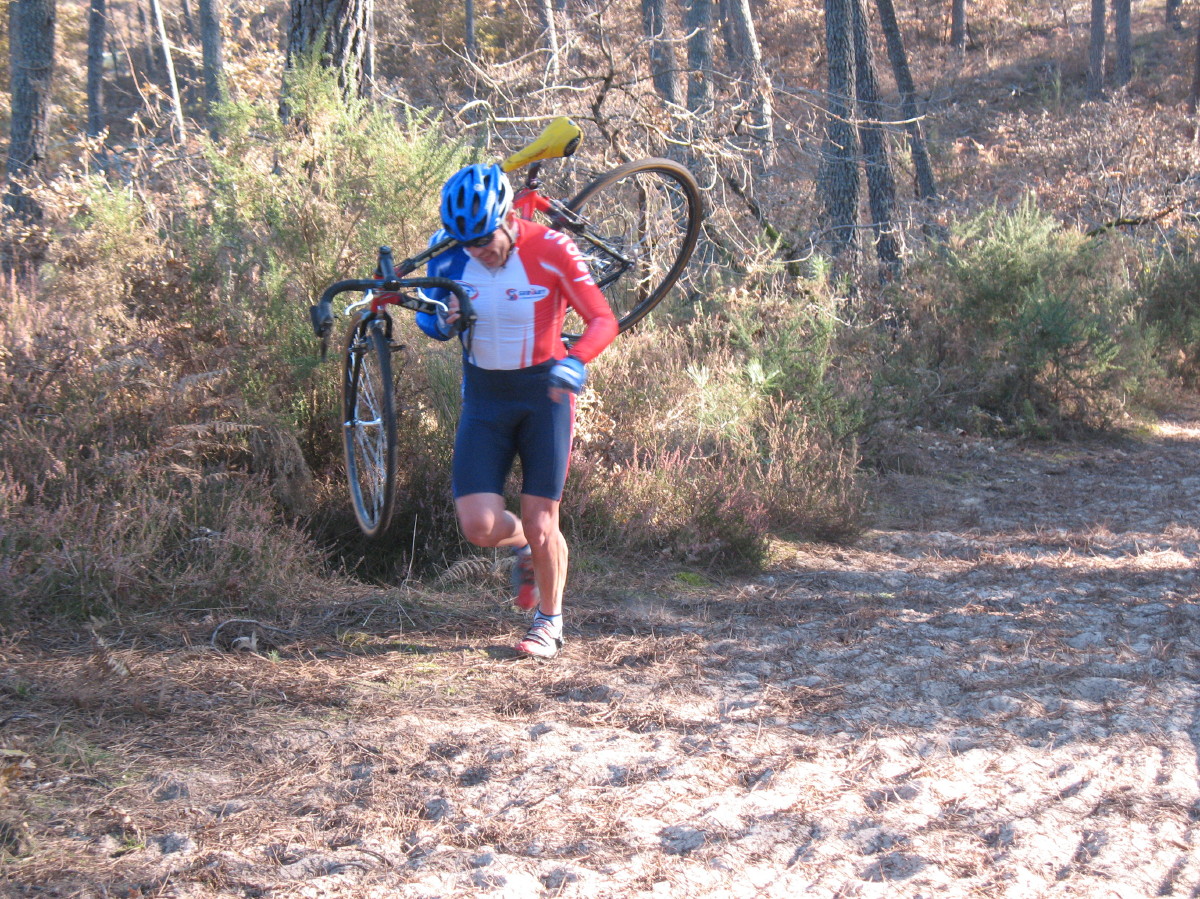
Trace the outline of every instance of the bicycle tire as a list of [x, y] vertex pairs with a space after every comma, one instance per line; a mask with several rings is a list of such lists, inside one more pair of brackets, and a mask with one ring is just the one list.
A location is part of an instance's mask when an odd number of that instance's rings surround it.
[[394, 509], [397, 468], [397, 427], [390, 341], [386, 331], [386, 320], [377, 319], [369, 321], [357, 320], [349, 330], [343, 355], [343, 445], [347, 478], [351, 500], [360, 529], [368, 538], [380, 538], [388, 531]]
[[[666, 158], [647, 158], [619, 166], [593, 180], [565, 205], [569, 213], [565, 225], [588, 262], [593, 275], [617, 317], [620, 333], [629, 330], [659, 304], [680, 277], [695, 248], [701, 230], [702, 202], [699, 187], [690, 172], [682, 165]], [[569, 319], [562, 337], [569, 342], [578, 339]], [[611, 254], [606, 247], [615, 248], [630, 264]]]

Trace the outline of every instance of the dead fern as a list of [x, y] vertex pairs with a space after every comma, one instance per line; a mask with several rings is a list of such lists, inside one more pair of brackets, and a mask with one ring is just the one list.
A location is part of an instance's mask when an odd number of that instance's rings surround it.
[[91, 660], [94, 667], [104, 675], [110, 675], [122, 678], [130, 678], [132, 674], [128, 666], [108, 645], [95, 629], [90, 627], [92, 654]]
[[196, 387], [206, 387], [213, 384], [229, 374], [229, 369], [224, 368], [215, 370], [197, 373], [185, 376], [179, 379], [171, 388], [173, 393], [182, 393]]
[[512, 558], [504, 558], [494, 562], [482, 557], [475, 557], [461, 560], [454, 563], [436, 579], [437, 585], [442, 586], [457, 584], [481, 584], [498, 579], [511, 568]]

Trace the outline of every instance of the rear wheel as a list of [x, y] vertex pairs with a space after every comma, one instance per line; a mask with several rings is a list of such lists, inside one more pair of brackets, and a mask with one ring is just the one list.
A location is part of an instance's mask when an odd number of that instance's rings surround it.
[[[698, 185], [686, 167], [665, 158], [648, 158], [620, 166], [594, 179], [567, 204], [555, 226], [571, 234], [590, 267], [594, 279], [607, 298], [623, 333], [647, 315], [663, 298], [680, 277], [694, 249], [701, 230], [702, 206]], [[572, 312], [565, 326], [564, 339], [577, 339], [584, 323]]]
[[343, 400], [343, 442], [349, 490], [358, 524], [365, 535], [373, 538], [383, 536], [390, 524], [394, 505], [397, 459], [397, 437], [390, 341], [387, 332], [387, 319], [356, 322], [349, 331], [344, 355]]

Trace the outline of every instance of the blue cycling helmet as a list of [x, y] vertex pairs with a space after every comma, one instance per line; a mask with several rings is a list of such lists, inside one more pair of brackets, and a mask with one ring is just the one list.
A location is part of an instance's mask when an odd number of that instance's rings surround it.
[[441, 194], [441, 217], [448, 234], [460, 241], [469, 241], [491, 233], [501, 224], [512, 208], [513, 190], [507, 177], [498, 165], [473, 164], [460, 170], [444, 184]]

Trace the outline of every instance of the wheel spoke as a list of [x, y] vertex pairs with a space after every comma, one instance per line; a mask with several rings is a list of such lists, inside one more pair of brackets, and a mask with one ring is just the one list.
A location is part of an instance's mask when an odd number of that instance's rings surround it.
[[[624, 166], [597, 179], [570, 203], [565, 217], [576, 235], [578, 246], [623, 328], [637, 321], [659, 301], [680, 275], [699, 233], [699, 198], [694, 182], [682, 167], [665, 160], [649, 160]], [[583, 323], [576, 317], [568, 320], [565, 331], [576, 336]]]
[[353, 339], [347, 354], [346, 372], [344, 437], [348, 480], [355, 510], [364, 533], [377, 537], [386, 528], [391, 511], [392, 492], [394, 485], [395, 420], [392, 402], [390, 348], [386, 336], [373, 324], [369, 330]]

